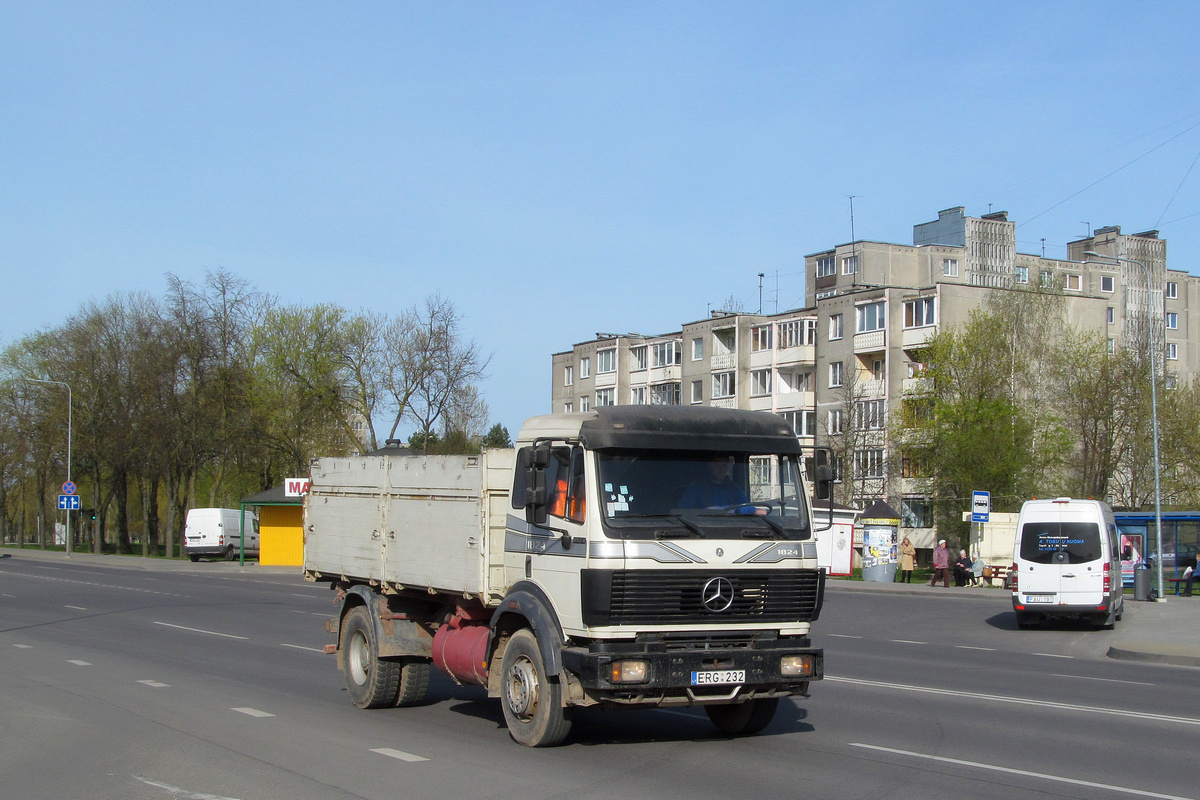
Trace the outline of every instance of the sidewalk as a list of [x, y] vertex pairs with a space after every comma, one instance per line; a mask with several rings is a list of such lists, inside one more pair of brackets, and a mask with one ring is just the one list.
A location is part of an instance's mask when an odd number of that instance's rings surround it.
[[[1113, 642], [1107, 652], [1108, 658], [1200, 668], [1200, 598], [1169, 595], [1155, 602], [1135, 601], [1130, 593], [1124, 597], [1125, 610], [1122, 621], [1117, 623], [1111, 635]], [[947, 600], [972, 599], [993, 602], [1011, 609], [1011, 592], [998, 587], [933, 587], [926, 582], [906, 584], [900, 583], [876, 583], [832, 578], [827, 585], [832, 591], [874, 593], [886, 595], [938, 596]]]

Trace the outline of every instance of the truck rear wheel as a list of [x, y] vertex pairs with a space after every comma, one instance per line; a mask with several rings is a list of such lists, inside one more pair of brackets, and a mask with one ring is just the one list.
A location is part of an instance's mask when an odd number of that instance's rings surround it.
[[730, 735], [743, 735], [756, 733], [764, 729], [772, 720], [777, 710], [778, 698], [751, 699], [737, 705], [706, 705], [705, 710], [713, 724], [723, 733]]
[[348, 612], [343, 623], [343, 640], [346, 653], [345, 662], [345, 680], [348, 693], [353, 704], [360, 708], [368, 709], [395, 706], [400, 688], [401, 666], [398, 662], [379, 659], [374, 630], [367, 607], [357, 606]]
[[513, 739], [521, 744], [532, 747], [545, 747], [559, 745], [569, 734], [572, 722], [562, 704], [562, 684], [548, 680], [535, 635], [528, 629], [522, 629], [513, 634], [504, 650], [501, 668], [501, 697], [506, 724]]
[[393, 704], [397, 707], [402, 707], [416, 705], [424, 701], [428, 688], [431, 671], [431, 665], [429, 661], [422, 659], [405, 659], [397, 663], [399, 667], [399, 680], [396, 698]]

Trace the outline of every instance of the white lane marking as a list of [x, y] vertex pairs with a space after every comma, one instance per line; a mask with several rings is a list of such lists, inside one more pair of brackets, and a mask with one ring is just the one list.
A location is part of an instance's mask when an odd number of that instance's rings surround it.
[[162, 622], [155, 620], [154, 624], [178, 629], [201, 633], [228, 638], [243, 640], [248, 640], [248, 637], [229, 634], [202, 629]]
[[[28, 573], [8, 571], [6, 569], [5, 574], [71, 584], [142, 593], [174, 597], [189, 597], [183, 594], [150, 589], [78, 580]], [[44, 569], [56, 569], [58, 568], [44, 567]]]
[[954, 647], [958, 649], [963, 649], [979, 651], [987, 651], [992, 652], [996, 650], [996, 648], [973, 646], [969, 646], [959, 645]]
[[259, 718], [273, 717], [277, 716], [271, 713], [248, 707], [238, 707], [230, 709], [237, 712], [245, 714], [249, 716]]
[[83, 660], [71, 659], [67, 662], [78, 666], [91, 666], [91, 663]]
[[401, 751], [389, 748], [374, 748], [370, 750], [372, 752], [407, 762], [417, 762], [428, 761], [429, 759]]
[[280, 643], [282, 644], [279, 646], [314, 652], [324, 654], [324, 649], [285, 643]]
[[17, 596], [10, 594], [4, 593], [0, 593], [0, 596], [11, 598], [15, 598]]
[[1073, 659], [1073, 656], [1057, 654], [1035, 652], [1030, 655], [1045, 657], [1068, 659]]
[[15, 644], [12, 646], [22, 649], [32, 649], [32, 646], [25, 644]]
[[840, 634], [831, 633], [827, 635], [834, 638], [860, 639], [864, 637], [859, 636]]
[[1116, 683], [1123, 684], [1146, 686], [1157, 686], [1154, 683], [1135, 681], [1102, 678], [1086, 676], [1062, 674], [1051, 674], [1055, 677]]
[[154, 680], [139, 680], [138, 683], [148, 686], [156, 688], [165, 688], [170, 686], [168, 684]]
[[905, 640], [889, 640], [895, 643], [904, 643], [908, 644], [925, 645], [929, 643], [921, 641]]
[[1200, 718], [1194, 718], [1124, 710], [1111, 708], [1096, 707], [1025, 698], [993, 695], [955, 690], [916, 686], [831, 676], [826, 675], [824, 681], [840, 682], [857, 685], [929, 694], [951, 696], [960, 698], [967, 697], [981, 700], [1062, 710], [1075, 711], [1154, 721], [1188, 725], [1200, 726]]
[[849, 746], [944, 763], [1067, 784], [1110, 791], [1143, 797], [1158, 798], [1162, 800], [1193, 800], [1191, 798], [1076, 779], [976, 762], [861, 743], [849, 743]]
[[88, 608], [71, 605], [64, 605], [64, 607], [69, 609], [82, 611]]
[[133, 778], [149, 786], [161, 789], [177, 798], [184, 800], [237, 800], [233, 798], [205, 793], [191, 792], [171, 785], [151, 780], [134, 774]]

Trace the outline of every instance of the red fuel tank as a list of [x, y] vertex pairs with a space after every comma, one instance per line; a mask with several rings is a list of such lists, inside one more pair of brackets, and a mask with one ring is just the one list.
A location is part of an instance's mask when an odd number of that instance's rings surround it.
[[486, 684], [488, 673], [486, 662], [488, 641], [490, 630], [486, 619], [478, 619], [480, 615], [461, 609], [458, 614], [435, 632], [432, 645], [434, 665], [463, 684]]

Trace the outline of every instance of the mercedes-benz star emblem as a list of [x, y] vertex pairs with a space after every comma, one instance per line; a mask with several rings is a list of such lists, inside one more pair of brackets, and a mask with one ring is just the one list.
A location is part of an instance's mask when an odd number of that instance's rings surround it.
[[707, 610], [714, 613], [722, 612], [730, 608], [734, 599], [734, 590], [732, 584], [727, 578], [717, 577], [709, 580], [702, 589], [702, 603]]

